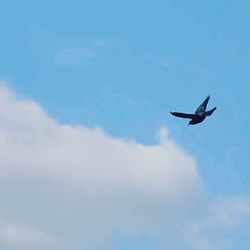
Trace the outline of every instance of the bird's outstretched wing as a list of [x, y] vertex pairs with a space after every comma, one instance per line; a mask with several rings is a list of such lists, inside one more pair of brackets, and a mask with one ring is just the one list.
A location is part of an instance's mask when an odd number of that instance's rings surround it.
[[190, 114], [178, 112], [170, 112], [171, 114], [177, 117], [183, 118], [187, 118], [192, 119], [198, 116], [195, 114]]
[[210, 97], [211, 96], [207, 96], [206, 98], [202, 103], [197, 109], [195, 112], [195, 114], [199, 114], [206, 111], [207, 105], [209, 101]]
[[216, 109], [216, 107], [214, 107], [214, 108], [210, 110], [205, 112], [205, 116], [210, 116]]

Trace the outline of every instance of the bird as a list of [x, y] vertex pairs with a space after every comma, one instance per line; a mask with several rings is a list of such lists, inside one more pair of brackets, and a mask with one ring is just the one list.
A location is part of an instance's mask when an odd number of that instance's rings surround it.
[[196, 110], [194, 114], [185, 113], [177, 112], [169, 112], [174, 116], [182, 118], [186, 118], [191, 119], [188, 124], [189, 125], [194, 125], [200, 123], [205, 120], [206, 117], [212, 115], [212, 113], [218, 108], [216, 107], [208, 111], [206, 111], [207, 105], [209, 101], [210, 97], [210, 95], [208, 95], [204, 101], [202, 103]]

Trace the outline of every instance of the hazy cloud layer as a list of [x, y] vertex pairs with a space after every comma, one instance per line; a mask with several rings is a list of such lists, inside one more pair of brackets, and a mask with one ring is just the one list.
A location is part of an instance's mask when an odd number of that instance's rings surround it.
[[97, 56], [97, 55], [92, 49], [86, 48], [69, 48], [67, 49], [63, 49], [56, 52], [54, 56], [54, 61], [55, 65], [68, 66], [83, 66], [87, 63], [88, 64], [92, 62]]
[[[238, 249], [240, 244], [235, 236], [240, 227], [242, 232], [246, 230], [242, 226], [242, 224], [246, 223], [248, 231], [250, 220], [249, 221], [250, 211], [250, 201], [249, 197], [222, 197], [213, 201], [208, 204], [207, 208], [207, 212], [205, 216], [198, 221], [194, 222], [190, 227], [187, 234], [191, 244], [192, 248], [196, 250], [225, 250]], [[235, 248], [235, 244], [237, 241], [237, 248]], [[249, 235], [246, 231], [247, 239]], [[242, 238], [244, 242], [244, 235]]]
[[[81, 125], [75, 126], [59, 124], [47, 115], [35, 101], [29, 101], [17, 96], [7, 88], [2, 86], [0, 90], [0, 188], [2, 197], [0, 203], [0, 245], [6, 249], [68, 249], [79, 250], [112, 249], [114, 240], [117, 233], [122, 233], [134, 236], [143, 235], [154, 242], [157, 249], [189, 249], [205, 249], [199, 246], [203, 243], [208, 246], [211, 239], [206, 234], [210, 226], [206, 218], [215, 218], [214, 207], [219, 211], [217, 201], [215, 206], [206, 199], [197, 170], [195, 159], [189, 155], [169, 137], [167, 129], [163, 128], [158, 132], [159, 144], [148, 146], [143, 145], [132, 140], [126, 140], [112, 137], [99, 128], [88, 128]], [[248, 202], [242, 201], [242, 209], [236, 210], [235, 214], [246, 214], [250, 206]], [[224, 209], [225, 216], [232, 211]], [[234, 202], [229, 204], [238, 204]]]

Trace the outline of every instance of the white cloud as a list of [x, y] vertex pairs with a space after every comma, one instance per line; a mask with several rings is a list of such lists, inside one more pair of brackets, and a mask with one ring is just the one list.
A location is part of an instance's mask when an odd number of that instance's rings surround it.
[[[62, 232], [64, 239], [68, 226], [76, 228], [68, 235], [79, 240], [79, 233], [90, 246], [93, 242], [107, 242], [117, 230], [138, 232], [151, 230], [151, 226], [156, 227], [160, 221], [180, 217], [187, 220], [187, 216], [184, 212], [194, 206], [194, 201], [200, 196], [201, 190], [199, 177], [197, 173], [195, 160], [185, 152], [168, 137], [164, 129], [161, 133], [161, 145], [146, 146], [133, 141], [114, 138], [99, 128], [89, 128], [82, 126], [61, 125], [47, 115], [37, 103], [17, 98], [8, 88], [0, 87], [0, 150], [1, 182], [0, 187], [5, 191], [5, 195], [24, 211], [24, 215], [16, 216], [17, 209], [11, 208], [10, 217], [14, 217], [24, 223], [37, 225], [51, 233], [58, 234], [58, 227]], [[7, 203], [2, 206], [3, 213], [10, 209]], [[158, 213], [166, 210], [166, 214], [161, 218]], [[27, 205], [32, 201], [32, 209]], [[69, 205], [74, 203], [76, 207]], [[57, 205], [62, 202], [63, 206]], [[28, 211], [32, 214], [27, 216]], [[58, 212], [52, 216], [54, 211]], [[62, 223], [65, 227], [61, 228]], [[186, 207], [179, 208], [182, 205]]]
[[[46, 114], [36, 102], [27, 100], [17, 96], [7, 88], [2, 86], [0, 90], [0, 188], [1, 192], [0, 213], [0, 246], [13, 249], [50, 249], [57, 250], [70, 249], [74, 250], [83, 249], [89, 250], [104, 249], [112, 249], [112, 243], [116, 234], [121, 233], [135, 236], [142, 235], [157, 242], [155, 249], [188, 249], [189, 242], [186, 237], [191, 241], [192, 249], [207, 249], [195, 246], [210, 243], [204, 235], [210, 230], [206, 223], [207, 217], [213, 215], [214, 208], [205, 197], [194, 157], [189, 155], [169, 137], [168, 129], [163, 128], [158, 132], [159, 144], [147, 146], [134, 141], [112, 137], [99, 128], [88, 128], [82, 125], [73, 126], [60, 124]], [[235, 214], [248, 213], [248, 206], [245, 202], [231, 207]], [[222, 221], [218, 224], [223, 225], [227, 217], [220, 216]], [[220, 210], [218, 205], [215, 214]]]

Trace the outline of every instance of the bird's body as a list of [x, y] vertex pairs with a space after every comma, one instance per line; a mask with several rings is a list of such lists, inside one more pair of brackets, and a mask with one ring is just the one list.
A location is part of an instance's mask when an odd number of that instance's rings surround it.
[[211, 115], [216, 109], [216, 107], [208, 111], [206, 111], [206, 109], [208, 102], [210, 98], [210, 96], [208, 96], [203, 102], [196, 110], [194, 114], [183, 113], [179, 112], [171, 112], [171, 114], [177, 117], [184, 118], [192, 119], [189, 121], [189, 125], [193, 125], [199, 123], [201, 123], [206, 117]]

